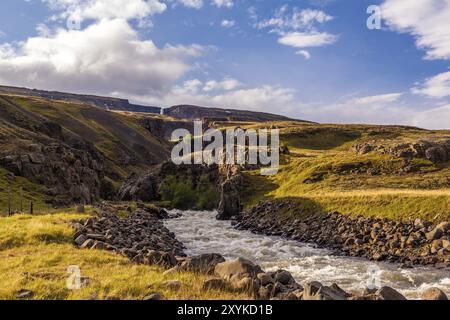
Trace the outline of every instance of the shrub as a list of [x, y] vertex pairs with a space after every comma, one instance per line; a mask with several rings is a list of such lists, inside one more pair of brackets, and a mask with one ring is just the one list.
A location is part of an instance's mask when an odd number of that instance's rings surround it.
[[207, 175], [201, 175], [195, 188], [190, 177], [184, 177], [178, 178], [172, 175], [167, 177], [161, 185], [160, 184], [159, 192], [163, 201], [168, 202], [172, 206], [179, 209], [192, 209], [211, 210], [217, 208], [219, 198], [218, 193], [213, 183], [210, 182]]

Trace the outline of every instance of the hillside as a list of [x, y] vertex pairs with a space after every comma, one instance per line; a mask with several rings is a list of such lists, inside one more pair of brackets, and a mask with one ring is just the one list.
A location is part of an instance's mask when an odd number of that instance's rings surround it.
[[[258, 171], [245, 171], [247, 186], [244, 198], [245, 207], [249, 208], [264, 199], [291, 199], [298, 205], [287, 212], [281, 213], [295, 216], [313, 213], [326, 213], [335, 211], [354, 216], [360, 215], [390, 218], [400, 220], [412, 220], [418, 217], [433, 221], [442, 221], [449, 218], [450, 212], [450, 131], [429, 131], [411, 127], [350, 125], [320, 125], [282, 122], [274, 124], [281, 129], [281, 143], [289, 148], [289, 155], [282, 155], [282, 165], [279, 173], [271, 177], [261, 177]], [[253, 128], [261, 126], [260, 124], [246, 125]]]
[[152, 106], [146, 106], [134, 104], [125, 99], [89, 95], [85, 95], [52, 91], [5, 86], [0, 86], [0, 93], [5, 94], [21, 95], [27, 97], [38, 97], [50, 100], [67, 102], [72, 103], [81, 103], [109, 110], [139, 112], [159, 114], [161, 113], [161, 108]]
[[286, 121], [291, 119], [278, 115], [266, 113], [249, 111], [230, 109], [211, 108], [189, 105], [179, 105], [163, 110], [164, 114], [179, 119], [204, 119], [208, 121], [225, 122], [230, 121], [255, 122], [278, 121]]
[[[98, 199], [111, 197], [124, 179], [133, 171], [140, 171], [153, 164], [160, 163], [169, 157], [169, 146], [165, 140], [153, 134], [143, 127], [137, 118], [109, 111], [86, 104], [48, 100], [38, 97], [28, 97], [0, 94], [0, 140], [2, 147], [0, 151], [0, 165], [3, 169], [26, 179], [25, 196], [26, 202], [31, 199], [38, 185], [44, 190], [42, 197], [55, 204], [67, 204], [72, 202], [83, 201], [89, 203]], [[2, 211], [5, 206], [2, 196]], [[6, 184], [3, 173], [1, 180]], [[46, 202], [40, 199], [39, 203]]]

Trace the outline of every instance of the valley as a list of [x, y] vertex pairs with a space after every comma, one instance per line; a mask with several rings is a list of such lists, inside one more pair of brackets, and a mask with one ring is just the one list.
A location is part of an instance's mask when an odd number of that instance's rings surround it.
[[[436, 286], [447, 295], [450, 267], [450, 131], [434, 131], [402, 126], [347, 125], [321, 124], [269, 114], [189, 106], [176, 106], [161, 112], [98, 106], [90, 97], [61, 95], [58, 99], [22, 90], [0, 91], [0, 229], [0, 250], [3, 287], [0, 291], [0, 298], [19, 298], [21, 290], [30, 291], [35, 299], [141, 299], [157, 294], [168, 299], [335, 299], [388, 299], [384, 292], [363, 292], [366, 279], [364, 273], [371, 264], [380, 265], [389, 280], [385, 283], [410, 299], [423, 298], [426, 290]], [[277, 175], [261, 176], [260, 166], [248, 165], [174, 165], [170, 160], [172, 131], [179, 128], [193, 130], [193, 119], [202, 119], [206, 127], [221, 130], [238, 127], [244, 129], [276, 128], [280, 130], [280, 167]], [[238, 262], [256, 273], [247, 277], [239, 273], [232, 280], [213, 270], [220, 263], [231, 269], [237, 262], [217, 262], [213, 256], [197, 257], [214, 253], [231, 260], [240, 257], [259, 263], [266, 272], [249, 262]], [[65, 290], [65, 267], [78, 264], [91, 282], [80, 290]], [[227, 248], [227, 234], [243, 241]], [[347, 268], [358, 271], [356, 276], [339, 276]], [[286, 251], [287, 258], [271, 252], [275, 248]], [[314, 281], [321, 281], [321, 293], [317, 295], [318, 288]], [[157, 228], [149, 232], [148, 220]], [[209, 272], [199, 271], [204, 262]], [[428, 273], [429, 279], [420, 278], [420, 273]], [[332, 273], [324, 272], [327, 267], [334, 268]], [[215, 237], [207, 232], [220, 232]], [[333, 287], [334, 282], [344, 289]], [[195, 281], [199, 273], [202, 281]]]

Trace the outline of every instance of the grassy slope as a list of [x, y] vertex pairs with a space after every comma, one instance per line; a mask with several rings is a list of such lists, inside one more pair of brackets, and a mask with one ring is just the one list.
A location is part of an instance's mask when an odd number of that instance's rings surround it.
[[[76, 249], [72, 244], [73, 238], [73, 230], [69, 225], [70, 221], [87, 217], [87, 215], [76, 214], [69, 210], [57, 214], [37, 216], [22, 215], [0, 219], [0, 300], [7, 299], [15, 299], [18, 291], [22, 289], [32, 290], [35, 294], [34, 299], [105, 299], [109, 297], [116, 297], [122, 299], [141, 299], [149, 294], [157, 292], [169, 299], [248, 299], [248, 295], [228, 291], [212, 290], [206, 292], [201, 289], [203, 282], [209, 278], [208, 276], [186, 273], [163, 275], [163, 270], [157, 267], [133, 264], [127, 259], [118, 255], [104, 251]], [[67, 268], [75, 264], [80, 267], [82, 275], [91, 279], [91, 285], [79, 290], [68, 290], [66, 284], [68, 275]], [[169, 280], [179, 280], [184, 284], [180, 290], [167, 289], [162, 284]]]
[[125, 152], [138, 158], [138, 165], [144, 165], [156, 161], [160, 161], [166, 157], [168, 153], [168, 146], [164, 145], [138, 124], [136, 118], [86, 105], [79, 104], [44, 100], [37, 98], [21, 97], [13, 96], [8, 98], [14, 103], [21, 106], [28, 111], [36, 115], [42, 116], [61, 125], [65, 129], [87, 141], [91, 142], [107, 157], [114, 162], [120, 161], [117, 157], [120, 152]]
[[[261, 177], [258, 170], [246, 173], [249, 184], [247, 195], [244, 200], [246, 207], [254, 205], [261, 199], [275, 199], [292, 198], [298, 203], [297, 209], [286, 214], [339, 211], [345, 214], [374, 216], [401, 219], [411, 219], [419, 217], [434, 221], [448, 219], [450, 212], [450, 167], [448, 163], [437, 167], [425, 159], [414, 159], [414, 164], [421, 168], [419, 172], [407, 174], [398, 174], [397, 169], [402, 165], [403, 160], [372, 153], [364, 155], [358, 155], [349, 149], [358, 141], [379, 140], [386, 144], [401, 141], [410, 141], [422, 138], [433, 138], [437, 136], [450, 136], [450, 132], [439, 132], [425, 131], [412, 128], [394, 127], [313, 125], [294, 125], [283, 123], [277, 124], [281, 129], [281, 137], [283, 144], [287, 145], [291, 152], [291, 156], [284, 156], [279, 174], [272, 177]], [[365, 173], [342, 173], [342, 168], [359, 163], [369, 165], [383, 173], [378, 175], [372, 175]]]
[[[49, 210], [49, 206], [46, 202], [46, 198], [43, 194], [42, 186], [30, 182], [26, 179], [21, 177], [16, 177], [11, 184], [11, 205], [12, 211], [20, 211], [20, 187], [23, 191], [22, 206], [23, 212], [29, 212], [30, 208], [30, 202], [33, 202], [33, 208], [35, 213]], [[6, 177], [7, 171], [4, 169], [0, 168], [0, 216], [7, 214], [9, 181]]]

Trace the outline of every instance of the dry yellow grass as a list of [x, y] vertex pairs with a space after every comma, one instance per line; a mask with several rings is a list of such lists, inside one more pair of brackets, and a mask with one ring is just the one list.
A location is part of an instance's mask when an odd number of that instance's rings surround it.
[[[249, 295], [229, 291], [217, 290], [203, 291], [202, 284], [210, 277], [189, 273], [180, 273], [168, 275], [163, 274], [164, 270], [158, 267], [134, 264], [124, 257], [109, 252], [93, 250], [82, 250], [75, 248], [72, 244], [73, 231], [68, 222], [73, 220], [87, 217], [88, 216], [69, 212], [49, 215], [35, 216], [28, 215], [0, 218], [0, 299], [16, 299], [18, 290], [24, 289], [34, 291], [34, 299], [67, 300], [105, 299], [110, 298], [130, 299], [134, 300], [141, 299], [152, 293], [159, 293], [168, 299], [212, 300], [217, 299], [249, 299]], [[68, 266], [79, 266], [82, 277], [90, 278], [90, 285], [78, 290], [72, 290], [67, 288]], [[184, 285], [178, 290], [164, 287], [164, 281], [179, 280]]]

